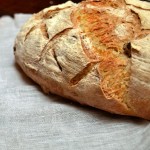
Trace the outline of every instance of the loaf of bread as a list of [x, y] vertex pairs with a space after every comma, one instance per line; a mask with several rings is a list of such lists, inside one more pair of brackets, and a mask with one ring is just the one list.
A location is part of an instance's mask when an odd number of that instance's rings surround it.
[[70, 1], [63, 4], [47, 8], [34, 15], [24, 24], [16, 38], [14, 50], [16, 61], [25, 73], [37, 83], [40, 85], [45, 93], [53, 93], [89, 106], [95, 107], [109, 112], [117, 114], [141, 117], [150, 120], [150, 3], [144, 1], [134, 0], [87, 0], [76, 4]]

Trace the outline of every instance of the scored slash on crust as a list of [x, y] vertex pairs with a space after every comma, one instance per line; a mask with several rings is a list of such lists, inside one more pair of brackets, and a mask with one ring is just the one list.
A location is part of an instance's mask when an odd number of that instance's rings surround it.
[[45, 58], [44, 57], [49, 49], [50, 49], [51, 46], [52, 48], [52, 44], [53, 40], [54, 40], [61, 36], [62, 35], [63, 35], [70, 31], [72, 28], [67, 28], [62, 31], [58, 33], [50, 39], [49, 40], [45, 45], [45, 46], [41, 52], [40, 58], [39, 62], [40, 61], [43, 59], [41, 58]]
[[78, 82], [84, 78], [91, 70], [94, 66], [95, 65], [97, 64], [95, 63], [90, 63], [88, 64], [87, 64], [85, 68], [82, 70], [70, 80], [70, 85], [72, 86], [78, 84]]

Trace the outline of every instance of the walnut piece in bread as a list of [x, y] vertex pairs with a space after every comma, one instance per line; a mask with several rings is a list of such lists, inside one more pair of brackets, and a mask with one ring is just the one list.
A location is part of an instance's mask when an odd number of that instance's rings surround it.
[[127, 0], [102, 0], [100, 1], [88, 0], [77, 4], [70, 1], [66, 3], [47, 8], [32, 16], [21, 29], [16, 38], [15, 45], [15, 55], [16, 61], [27, 75], [42, 87], [43, 91], [47, 93], [51, 92], [78, 102], [84, 104], [117, 114], [135, 116], [147, 119], [150, 119], [150, 17], [150, 3], [137, 0], [133, 3]]

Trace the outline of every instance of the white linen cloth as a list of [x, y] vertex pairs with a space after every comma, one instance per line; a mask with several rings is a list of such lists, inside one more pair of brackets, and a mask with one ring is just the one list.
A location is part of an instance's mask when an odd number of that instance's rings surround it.
[[68, 101], [58, 96], [51, 95], [45, 95], [39, 87], [39, 86], [29, 79], [15, 63], [13, 52], [13, 46], [15, 37], [21, 26], [27, 19], [31, 15], [20, 14], [16, 14], [14, 18], [4, 16], [0, 18], [0, 150], [150, 150], [150, 122], [143, 119], [115, 115], [96, 109], [89, 107], [79, 105], [79, 104]]

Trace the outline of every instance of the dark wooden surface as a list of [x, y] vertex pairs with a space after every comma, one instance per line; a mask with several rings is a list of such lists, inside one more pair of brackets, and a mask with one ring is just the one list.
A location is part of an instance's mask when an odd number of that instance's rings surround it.
[[[0, 0], [0, 16], [5, 15], [13, 15], [15, 13], [35, 13], [41, 10], [46, 7], [53, 5], [62, 3], [68, 1], [66, 0]], [[81, 0], [72, 0], [75, 2], [79, 2]]]

